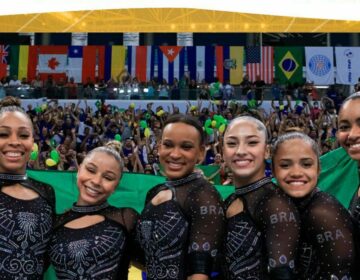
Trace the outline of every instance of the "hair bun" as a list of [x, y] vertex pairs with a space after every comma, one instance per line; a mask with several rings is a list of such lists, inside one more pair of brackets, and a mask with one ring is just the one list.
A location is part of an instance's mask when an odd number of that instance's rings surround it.
[[14, 106], [16, 107], [20, 107], [21, 109], [21, 100], [19, 98], [11, 96], [5, 96], [0, 102], [0, 106], [1, 108]]
[[112, 140], [110, 141], [105, 144], [105, 147], [112, 149], [118, 153], [121, 154], [122, 146], [121, 142], [120, 142], [116, 140]]

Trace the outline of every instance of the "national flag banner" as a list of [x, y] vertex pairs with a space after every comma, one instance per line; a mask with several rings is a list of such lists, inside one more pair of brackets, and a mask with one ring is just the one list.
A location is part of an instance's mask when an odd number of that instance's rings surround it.
[[137, 78], [139, 82], [146, 82], [150, 80], [154, 77], [154, 68], [155, 63], [154, 48], [151, 46], [128, 46], [127, 49], [126, 68], [130, 75]]
[[253, 47], [247, 47], [245, 51], [246, 51], [246, 72], [249, 77], [249, 81], [255, 81], [258, 75], [266, 84], [270, 84], [273, 82], [274, 74], [274, 48], [269, 46], [264, 46], [262, 47], [257, 46]]
[[241, 83], [243, 76], [243, 65], [244, 47], [238, 46], [215, 46], [216, 66], [216, 75], [220, 82], [224, 83], [224, 82], [229, 80], [230, 84], [237, 85]]
[[118, 45], [114, 45], [112, 46], [106, 46], [105, 49], [105, 80], [108, 81], [111, 77], [114, 81], [115, 80], [125, 71], [127, 47], [125, 46]]
[[70, 80], [71, 76], [77, 84], [82, 82], [82, 78], [83, 58], [83, 46], [69, 46], [68, 53], [68, 54], [67, 75]]
[[9, 50], [9, 45], [0, 45], [0, 64], [8, 64]]
[[95, 82], [98, 80], [104, 79], [105, 71], [105, 46], [102, 46], [94, 45], [92, 46], [83, 46], [83, 57], [82, 78], [82, 82], [84, 83], [88, 80]]
[[303, 81], [304, 48], [303, 47], [275, 47], [274, 54], [275, 73], [275, 77], [280, 84], [285, 84], [292, 83], [290, 84], [298, 83], [302, 85]]
[[164, 79], [170, 84], [174, 84], [173, 83], [175, 77], [178, 81], [184, 76], [185, 64], [185, 52], [183, 46], [159, 46], [157, 49], [157, 64], [158, 68], [157, 75], [160, 82]]
[[312, 82], [316, 85], [327, 85], [334, 84], [334, 70], [333, 51], [333, 47], [305, 47], [306, 69], [306, 81]]
[[10, 77], [16, 76], [19, 80], [26, 78], [30, 82], [35, 78], [36, 74], [37, 63], [38, 53], [38, 46], [16, 45], [10, 45], [10, 55], [9, 59], [10, 65]]
[[9, 45], [0, 45], [0, 79], [7, 76], [7, 68], [9, 53]]
[[355, 85], [360, 77], [360, 47], [335, 47], [336, 69], [336, 83], [338, 84]]
[[52, 75], [54, 80], [58, 80], [61, 78], [66, 79], [67, 66], [68, 46], [39, 46], [38, 49], [39, 53], [38, 54], [38, 71], [44, 81], [50, 75]]
[[209, 83], [212, 83], [214, 80], [214, 76], [215, 60], [215, 48], [212, 46], [192, 46], [186, 47], [187, 59], [186, 64], [190, 75], [190, 79], [194, 79], [195, 81], [200, 82], [204, 80]]

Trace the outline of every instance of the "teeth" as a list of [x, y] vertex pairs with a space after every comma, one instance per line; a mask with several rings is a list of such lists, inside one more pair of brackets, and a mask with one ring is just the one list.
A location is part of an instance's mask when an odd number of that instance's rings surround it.
[[6, 155], [12, 157], [16, 157], [21, 156], [21, 153], [17, 152], [7, 152]]
[[296, 185], [297, 186], [306, 184], [304, 182], [300, 181], [296, 181], [288, 183], [291, 185]]
[[360, 148], [360, 143], [356, 144], [350, 145], [351, 148]]
[[93, 189], [89, 187], [86, 188], [89, 193], [94, 194], [96, 195], [100, 193], [101, 192], [97, 192], [99, 191]]
[[243, 166], [245, 166], [249, 164], [250, 162], [250, 160], [237, 160], [235, 161], [236, 165]]

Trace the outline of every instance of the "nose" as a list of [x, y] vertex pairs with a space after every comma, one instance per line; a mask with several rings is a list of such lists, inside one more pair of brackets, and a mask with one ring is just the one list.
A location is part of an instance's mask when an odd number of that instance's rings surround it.
[[17, 145], [21, 142], [19, 142], [19, 138], [16, 133], [12, 133], [9, 138], [11, 146], [12, 145]]
[[101, 174], [94, 174], [94, 177], [93, 175], [91, 182], [92, 180], [92, 183], [96, 186], [100, 186], [101, 182]]
[[300, 167], [296, 165], [291, 168], [291, 172], [290, 173], [291, 177], [298, 178], [302, 176], [302, 172]]
[[239, 143], [236, 150], [236, 155], [242, 156], [247, 154], [246, 145], [241, 143]]
[[180, 158], [181, 156], [180, 148], [176, 147], [175, 147], [171, 150], [170, 154], [170, 158], [171, 157], [175, 159]]
[[351, 141], [352, 140], [356, 140], [354, 139], [360, 138], [360, 126], [358, 125], [353, 125], [350, 130], [348, 135], [348, 139]]

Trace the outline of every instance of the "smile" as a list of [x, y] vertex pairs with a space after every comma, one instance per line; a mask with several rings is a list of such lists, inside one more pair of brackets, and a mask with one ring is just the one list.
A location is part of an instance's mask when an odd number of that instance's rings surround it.
[[306, 184], [308, 182], [302, 181], [292, 181], [288, 182], [289, 185], [296, 186], [302, 186]]
[[94, 195], [99, 195], [102, 193], [100, 192], [95, 189], [94, 188], [85, 186], [85, 188], [89, 194]]
[[246, 160], [234, 160], [234, 164], [235, 162], [236, 166], [241, 167], [245, 167], [249, 165], [251, 161], [252, 160], [248, 160], [248, 159]]

